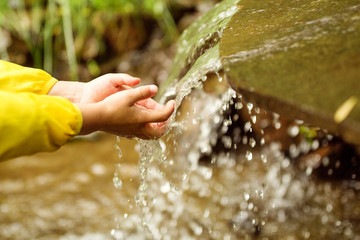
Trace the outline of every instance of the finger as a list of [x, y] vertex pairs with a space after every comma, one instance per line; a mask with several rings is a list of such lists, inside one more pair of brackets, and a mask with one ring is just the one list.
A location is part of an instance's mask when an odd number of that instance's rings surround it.
[[160, 110], [156, 109], [143, 109], [142, 112], [143, 118], [142, 116], [142, 121], [148, 123], [156, 123], [163, 122], [167, 121], [173, 112], [174, 110], [175, 102], [172, 100], [171, 100], [161, 109]]
[[130, 86], [135, 86], [140, 83], [140, 78], [130, 76], [130, 75], [122, 73], [117, 73], [119, 74], [114, 73], [112, 74], [106, 74], [107, 78], [109, 78], [113, 85], [117, 87], [125, 85]]
[[136, 103], [136, 102], [150, 98], [156, 95], [158, 88], [154, 85], [147, 85], [149, 86], [145, 86], [139, 87], [135, 89], [131, 89], [126, 92], [129, 98], [128, 100], [131, 106], [132, 105]]
[[160, 110], [164, 108], [165, 107], [161, 104], [160, 104], [154, 100], [150, 98], [148, 99], [147, 99], [136, 102], [137, 105], [145, 108], [151, 109], [155, 109]]
[[165, 131], [166, 133], [167, 128], [166, 124], [159, 124], [149, 123], [145, 125], [143, 131], [143, 135], [145, 138], [143, 137], [143, 139], [147, 139], [159, 138], [164, 135]]

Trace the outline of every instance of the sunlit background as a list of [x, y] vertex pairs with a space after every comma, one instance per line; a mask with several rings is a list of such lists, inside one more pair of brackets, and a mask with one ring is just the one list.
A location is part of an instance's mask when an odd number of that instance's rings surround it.
[[172, 0], [82, 0], [72, 1], [60, 0], [40, 1], [24, 0], [5, 0], [0, 2], [0, 57], [4, 60], [9, 60], [19, 64], [43, 69], [58, 78], [64, 80], [74, 80], [87, 81], [95, 77], [108, 72], [128, 72], [141, 75], [147, 82], [164, 80], [169, 63], [173, 52], [171, 47], [184, 29], [199, 16], [210, 9], [218, 1], [212, 0], [184, 1]]

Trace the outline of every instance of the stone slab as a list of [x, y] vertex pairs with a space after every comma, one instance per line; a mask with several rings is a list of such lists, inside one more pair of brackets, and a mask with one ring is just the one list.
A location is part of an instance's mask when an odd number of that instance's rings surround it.
[[289, 1], [285, 0], [258, 1], [250, 0], [242, 0], [239, 4], [239, 10], [232, 18], [225, 28], [220, 44], [220, 55], [225, 73], [231, 86], [245, 97], [263, 107], [295, 119], [301, 119], [308, 123], [328, 130], [332, 133], [340, 135], [347, 141], [360, 145], [360, 78], [360, 2], [355, 0], [320, 0], [316, 1], [304, 0]]

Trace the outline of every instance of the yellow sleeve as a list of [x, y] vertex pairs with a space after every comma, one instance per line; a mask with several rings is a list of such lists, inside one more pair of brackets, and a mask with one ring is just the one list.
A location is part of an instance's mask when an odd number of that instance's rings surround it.
[[82, 123], [82, 116], [80, 110], [68, 100], [64, 98], [45, 95], [41, 95], [30, 93], [13, 93], [0, 91], [0, 160], [3, 160], [19, 156], [32, 154], [37, 152], [48, 151], [54, 151], [67, 142], [71, 138], [79, 133]]
[[30, 92], [38, 94], [47, 94], [53, 86], [57, 81], [57, 80], [43, 70], [33, 68], [25, 67], [12, 63], [0, 60], [0, 90], [10, 92]]

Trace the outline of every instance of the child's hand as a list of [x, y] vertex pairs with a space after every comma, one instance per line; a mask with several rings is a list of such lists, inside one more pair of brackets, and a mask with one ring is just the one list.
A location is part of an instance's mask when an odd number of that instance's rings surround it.
[[127, 74], [106, 74], [99, 77], [85, 84], [84, 85], [79, 98], [79, 103], [93, 103], [98, 102], [103, 100], [107, 97], [115, 93], [129, 88], [135, 86], [140, 83], [140, 79], [131, 76]]
[[174, 109], [174, 102], [172, 101], [164, 106], [151, 99], [158, 91], [157, 87], [153, 85], [141, 87], [135, 89], [131, 88], [137, 85], [141, 79], [132, 77], [126, 74], [106, 74], [95, 79], [87, 83], [60, 81], [56, 83], [49, 93], [49, 95], [60, 96], [67, 98], [79, 107], [82, 113], [83, 119], [82, 129], [80, 134], [87, 134], [99, 130], [109, 132], [117, 135], [129, 137], [137, 137], [145, 139], [160, 137], [165, 133], [167, 120], [171, 115]]
[[62, 81], [58, 81], [51, 89], [48, 94], [48, 95], [65, 97], [73, 103], [93, 103], [98, 102], [103, 100], [107, 97], [115, 93], [136, 86], [140, 82], [140, 78], [135, 78], [127, 74], [106, 74], [99, 77], [91, 81], [86, 83], [80, 82]]
[[145, 86], [134, 89], [129, 88], [111, 95], [99, 102], [90, 104], [85, 104], [79, 103], [78, 105], [83, 115], [83, 127], [81, 133], [89, 133], [98, 130], [104, 131], [118, 135], [128, 137], [137, 137], [145, 139], [161, 137], [166, 129], [166, 122], [171, 115], [174, 109], [174, 102], [170, 101], [164, 106], [151, 99], [157, 92], [157, 87], [153, 85]]

